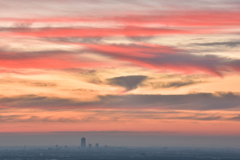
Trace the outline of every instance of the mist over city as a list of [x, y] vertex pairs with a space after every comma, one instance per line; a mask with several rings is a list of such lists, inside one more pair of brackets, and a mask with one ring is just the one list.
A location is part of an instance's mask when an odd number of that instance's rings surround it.
[[[236, 160], [240, 159], [240, 146], [239, 137], [233, 137], [197, 136], [176, 135], [167, 133], [151, 133], [129, 132], [121, 132], [114, 131], [110, 132], [73, 132], [67, 133], [63, 132], [47, 133], [44, 134], [40, 133], [27, 133], [1, 134], [2, 142], [0, 148], [0, 160], [46, 160], [79, 160], [77, 159], [90, 160], [112, 159], [121, 160], [131, 159], [151, 160], [159, 159], [170, 160], [214, 160], [218, 159], [225, 160]], [[81, 135], [85, 135], [85, 137], [81, 137]]]
[[[162, 143], [159, 143], [160, 146], [140, 146], [117, 146], [99, 145], [99, 143], [87, 143], [87, 139], [85, 137], [81, 137], [80, 145], [72, 146], [74, 145], [62, 145], [38, 146], [26, 146], [28, 145], [20, 146], [4, 146], [0, 147], [0, 160], [38, 160], [42, 159], [51, 160], [76, 160], [80, 159], [87, 160], [99, 160], [104, 159], [124, 160], [128, 159], [139, 160], [137, 159], [148, 160], [160, 159], [169, 160], [205, 160], [213, 160], [217, 159], [226, 160], [236, 160], [240, 159], [240, 148], [220, 147], [216, 148], [208, 147], [172, 147], [160, 147]], [[126, 141], [126, 138], [121, 140]]]

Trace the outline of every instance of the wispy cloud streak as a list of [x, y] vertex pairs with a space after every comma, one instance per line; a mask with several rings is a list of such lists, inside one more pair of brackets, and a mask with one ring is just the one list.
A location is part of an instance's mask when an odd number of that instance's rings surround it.
[[54, 109], [63, 108], [76, 108], [95, 109], [100, 108], [105, 109], [109, 108], [118, 109], [158, 109], [181, 110], [225, 110], [234, 109], [238, 110], [240, 106], [239, 94], [227, 93], [220, 93], [216, 94], [206, 93], [199, 93], [197, 94], [175, 95], [113, 95], [99, 96], [99, 100], [89, 101], [80, 101], [76, 99], [70, 99], [54, 97], [39, 96], [33, 95], [29, 95], [10, 97], [1, 97], [0, 101], [2, 106], [9, 107], [32, 108], [30, 107], [43, 108], [50, 108]]

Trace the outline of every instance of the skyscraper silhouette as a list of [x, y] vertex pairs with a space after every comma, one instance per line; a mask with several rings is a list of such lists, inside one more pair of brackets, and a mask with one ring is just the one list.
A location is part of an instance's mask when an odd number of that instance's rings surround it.
[[86, 138], [82, 137], [84, 138], [81, 138], [81, 148], [86, 148]]
[[95, 148], [98, 148], [99, 146], [99, 144], [97, 142], [95, 145]]

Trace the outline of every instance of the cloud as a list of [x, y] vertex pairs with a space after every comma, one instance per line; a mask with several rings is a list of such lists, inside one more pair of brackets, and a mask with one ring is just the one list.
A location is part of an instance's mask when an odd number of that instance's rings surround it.
[[195, 116], [197, 117], [193, 116], [195, 117], [178, 117], [175, 119], [185, 119], [196, 120], [205, 121], [209, 121], [222, 120], [222, 117], [220, 116], [213, 116], [199, 117]]
[[72, 57], [75, 53], [76, 55], [76, 52], [72, 51], [73, 52], [61, 50], [48, 50], [32, 52], [19, 52], [17, 51], [13, 52], [9, 52], [2, 50], [0, 50], [0, 60], [26, 60], [31, 59], [46, 58], [50, 58], [64, 56], [68, 55], [69, 56], [71, 55]]
[[6, 83], [18, 83], [30, 86], [41, 87], [56, 87], [57, 85], [57, 83], [44, 81], [45, 80], [28, 80], [14, 79], [10, 80], [4, 79], [2, 80], [0, 80], [1, 82]]
[[137, 36], [135, 37], [126, 37], [130, 40], [136, 42], [143, 42], [151, 40], [151, 39], [155, 37], [153, 36]]
[[133, 15], [129, 15], [125, 17], [124, 16], [120, 17], [115, 17], [115, 20], [127, 24], [131, 23], [136, 25], [137, 23], [138, 25], [145, 24], [164, 24], [168, 26], [183, 26], [187, 27], [192, 26], [192, 27], [201, 26], [230, 26], [239, 25], [239, 20], [240, 18], [236, 15], [240, 13], [238, 12], [240, 11], [229, 11], [203, 10], [173, 10], [175, 11], [157, 12], [159, 11], [151, 12], [154, 14], [149, 14]]
[[[53, 123], [57, 122], [62, 123], [84, 123], [95, 122], [99, 123], [104, 122], [122, 122], [148, 120], [152, 120], [156, 121], [161, 120], [182, 120], [205, 121], [237, 121], [240, 119], [229, 118], [225, 118], [230, 115], [223, 113], [218, 113], [206, 112], [202, 114], [198, 114], [197, 111], [193, 112], [185, 111], [171, 111], [153, 110], [155, 111], [147, 110], [126, 110], [119, 109], [121, 110], [100, 110], [102, 111], [96, 110], [88, 111], [77, 110], [73, 112], [80, 116], [68, 116], [68, 114], [64, 114], [65, 110], [59, 111], [63, 114], [56, 114], [53, 116], [45, 116], [46, 110], [42, 113], [34, 112], [29, 112], [31, 113], [26, 112], [23, 114], [17, 114], [9, 115], [9, 113], [0, 115], [1, 123], [31, 123], [35, 122], [37, 123], [41, 122], [48, 123]], [[51, 113], [52, 111], [47, 112]]]
[[100, 119], [93, 117], [76, 118], [62, 117], [56, 117], [50, 116], [46, 117], [38, 116], [17, 115], [0, 115], [0, 123], [34, 123], [32, 122], [37, 123], [39, 122], [44, 123], [56, 123], [54, 122], [63, 123], [81, 123], [96, 122], [100, 122]]
[[174, 81], [176, 82], [171, 82], [165, 83], [160, 86], [163, 88], [169, 88], [173, 87], [174, 88], [179, 88], [180, 87], [192, 85], [200, 83], [201, 82], [195, 81], [184, 81], [186, 82], [180, 81]]
[[32, 94], [30, 95], [25, 95], [9, 97], [0, 97], [0, 101], [1, 107], [5, 107], [9, 108], [13, 107], [22, 108], [35, 108], [54, 109], [64, 109], [64, 108], [68, 109], [79, 108], [79, 109], [84, 108], [93, 108], [91, 109], [98, 108], [102, 108], [101, 106], [103, 103], [96, 100], [97, 101], [84, 102], [86, 101], [80, 101], [76, 99], [72, 99], [56, 97], [40, 96]]
[[[5, 69], [0, 69], [0, 73], [8, 74], [9, 73], [14, 74], [27, 75], [31, 75], [42, 74], [46, 72], [39, 70], [23, 69], [19, 69], [21, 68], [17, 69], [19, 70], [13, 69], [3, 68]], [[12, 82], [10, 81], [9, 81], [7, 82]]]
[[[90, 15], [78, 14], [69, 16], [65, 14], [65, 16], [59, 15], [54, 17], [49, 15], [44, 18], [35, 17], [33, 18], [1, 18], [0, 21], [15, 22], [21, 26], [21, 24], [26, 24], [39, 23], [43, 23], [52, 24], [62, 22], [60, 23], [65, 23], [70, 24], [82, 22], [89, 23], [115, 22], [117, 24], [123, 24], [127, 26], [134, 25], [144, 26], [145, 25], [155, 24], [169, 26], [184, 26], [188, 27], [205, 26], [235, 26], [239, 25], [239, 21], [240, 19], [237, 15], [239, 14], [239, 10], [216, 10], [214, 7], [214, 10], [204, 9], [199, 10], [187, 9], [186, 8], [182, 9], [170, 9], [170, 8], [162, 10], [152, 10], [152, 8], [149, 10], [143, 10], [139, 13], [140, 12], [132, 12], [133, 6], [127, 11], [118, 12], [111, 10], [104, 10], [104, 12], [99, 12], [96, 16]], [[103, 13], [108, 13], [103, 16], [98, 16]]]
[[229, 120], [240, 121], [240, 113], [239, 115], [228, 119]]
[[23, 116], [21, 115], [10, 115], [6, 116], [0, 115], [0, 121], [3, 122], [13, 122], [17, 119], [21, 118]]
[[[84, 49], [77, 51], [79, 52], [48, 51], [25, 53], [8, 53], [2, 52], [0, 56], [0, 67], [9, 69], [14, 68], [23, 68], [58, 69], [81, 68], [108, 67], [115, 65], [110, 63], [105, 63], [91, 59], [81, 58], [81, 53], [92, 52], [90, 53], [100, 54], [122, 61], [131, 62], [131, 64], [152, 69], [164, 71], [172, 71], [184, 74], [194, 74], [198, 73], [209, 74], [218, 76], [223, 77], [225, 73], [230, 72], [240, 72], [240, 59], [232, 59], [224, 57], [213, 55], [196, 55], [192, 54], [185, 50], [181, 50], [173, 47], [156, 45], [146, 44], [143, 43], [127, 45], [117, 45], [95, 44], [77, 43], [73, 43], [85, 47]], [[71, 41], [67, 43], [72, 44]]]
[[8, 60], [0, 60], [0, 67], [4, 68], [13, 69], [29, 69], [33, 68], [38, 69], [57, 69], [76, 68], [90, 68], [102, 66], [107, 66], [102, 63], [98, 62], [94, 62], [80, 61], [82, 60], [76, 61], [76, 60], [74, 61], [73, 57], [68, 57], [70, 58], [65, 57], [65, 59], [63, 58], [41, 58], [26, 60], [27, 59], [19, 60], [14, 60], [16, 61]]
[[55, 42], [53, 41], [60, 42], [72, 42], [81, 43], [85, 43], [89, 44], [87, 43], [93, 44], [100, 43], [103, 38], [104, 37], [83, 37], [85, 38], [77, 37], [56, 37], [58, 38], [52, 37], [54, 38], [45, 38], [46, 41], [51, 41]]
[[206, 113], [202, 115], [199, 115], [195, 113], [179, 112], [174, 113], [170, 111], [168, 112], [155, 111], [149, 112], [148, 111], [144, 112], [138, 111], [139, 112], [134, 112], [128, 111], [130, 112], [125, 111], [125, 113], [120, 116], [122, 117], [132, 119], [139, 119], [137, 120], [144, 119], [161, 120], [189, 120], [206, 121], [224, 120], [226, 120], [222, 117], [225, 115], [215, 115], [210, 113]]
[[164, 46], [143, 44], [135, 45], [104, 45], [82, 44], [90, 49], [89, 51], [106, 55], [111, 56], [118, 59], [130, 62], [135, 65], [154, 69], [163, 70], [168, 70], [177, 72], [181, 72], [185, 74], [200, 73], [205, 73], [222, 77], [224, 74], [224, 72], [229, 72], [240, 71], [240, 59], [232, 59], [218, 56], [214, 55], [197, 55], [191, 54], [187, 51], [177, 49], [172, 47]]
[[35, 82], [33, 83], [29, 83], [27, 84], [39, 87], [53, 87], [58, 86], [54, 83], [49, 83], [39, 82]]
[[126, 91], [129, 91], [137, 88], [139, 84], [140, 84], [148, 77], [146, 76], [138, 75], [134, 75], [132, 76], [128, 76], [116, 77], [109, 79], [108, 80], [108, 81], [110, 85], [115, 85], [120, 86], [126, 88]]
[[211, 46], [209, 47], [214, 46], [224, 46], [233, 48], [234, 47], [238, 47], [240, 45], [240, 41], [227, 41], [225, 42], [218, 42], [204, 43], [195, 43], [192, 45], [203, 46]]
[[145, 109], [150, 108], [161, 109], [184, 110], [227, 110], [232, 108], [233, 109], [239, 107], [240, 107], [240, 104], [239, 95], [238, 95], [231, 93], [221, 93], [217, 94], [205, 93], [198, 93], [198, 94], [176, 95], [132, 95], [116, 96], [112, 95], [104, 96], [100, 96], [102, 104], [103, 102], [105, 106], [107, 106], [117, 108], [132, 108]]
[[89, 59], [79, 58], [79, 54], [74, 51], [66, 51], [50, 50], [52, 51], [31, 52], [10, 52], [12, 53], [5, 52], [1, 52], [0, 50], [0, 66], [1, 68], [14, 69], [32, 69], [30, 68], [39, 69], [60, 69], [79, 68], [83, 68], [104, 67], [111, 66], [111, 65], [97, 61], [93, 60], [91, 61], [87, 60]]
[[[66, 44], [71, 45], [77, 45], [87, 48], [83, 51], [77, 53], [88, 52], [92, 52], [124, 61], [130, 62], [134, 65], [158, 70], [179, 72], [184, 74], [201, 73], [214, 75], [223, 77], [225, 72], [231, 72], [240, 71], [240, 60], [210, 55], [195, 55], [187, 51], [168, 46], [161, 46], [145, 44], [140, 42], [130, 45], [107, 45], [100, 42], [103, 37], [126, 36], [128, 39], [133, 37], [138, 41], [145, 38], [150, 38], [156, 35], [168, 34], [198, 34], [205, 33], [204, 27], [199, 26], [230, 26], [238, 25], [239, 21], [238, 12], [234, 11], [226, 11], [222, 12], [216, 11], [190, 11], [180, 10], [175, 12], [167, 12], [162, 13], [155, 11], [153, 13], [133, 14], [126, 16], [122, 15], [101, 17], [88, 16], [84, 17], [60, 17], [41, 19], [30, 20], [24, 19], [29, 23], [40, 22], [46, 25], [51, 22], [75, 23], [92, 21], [94, 23], [103, 21], [112, 22], [110, 27], [106, 26], [96, 28], [88, 26], [86, 27], [77, 27], [73, 25], [58, 27], [54, 23], [52, 26], [35, 28], [31, 26], [29, 27], [16, 26], [13, 31], [13, 28], [6, 29], [0, 34], [2, 37], [7, 36], [13, 36], [29, 38], [30, 37], [35, 37]], [[76, 58], [77, 52], [65, 54], [53, 53], [46, 51], [45, 57], [39, 56], [39, 54], [1, 54], [0, 59], [0, 68], [50, 68], [55, 69], [78, 68], [96, 67], [100, 66], [109, 67], [109, 65], [105, 63], [87, 61], [83, 61]], [[224, 42], [225, 44], [219, 42], [210, 44], [195, 44], [198, 45], [225, 45], [234, 46], [240, 42], [235, 42]], [[213, 33], [220, 32], [215, 28], [205, 32]], [[161, 24], [160, 26], [150, 27], [150, 24]], [[18, 19], [12, 19], [12, 21], [21, 21]], [[189, 28], [184, 28], [185, 25]], [[7, 19], [1, 21], [8, 21]], [[120, 23], [122, 25], [116, 25]]]
[[0, 34], [1, 37], [15, 36], [20, 37], [18, 36], [27, 37], [49, 38], [60, 37], [74, 37], [87, 38], [94, 37], [99, 38], [104, 37], [125, 36], [129, 37], [128, 36], [132, 37], [137, 36], [150, 36], [168, 34], [187, 34], [196, 33], [195, 31], [187, 30], [176, 29], [166, 28], [157, 28], [147, 27], [135, 26], [133, 27], [111, 28], [70, 28], [72, 27], [66, 28], [51, 28], [31, 29], [32, 28], [26, 29], [19, 28], [14, 29], [10, 29], [9, 32], [4, 32]]
[[92, 101], [85, 102], [74, 99], [68, 99], [56, 97], [51, 97], [31, 95], [20, 96], [10, 97], [1, 97], [0, 102], [1, 106], [6, 107], [12, 107], [29, 108], [36, 107], [34, 108], [57, 109], [63, 108], [69, 109], [74, 108], [79, 109], [83, 108], [88, 109], [102, 109], [106, 108], [111, 109], [155, 109], [178, 110], [223, 110], [234, 109], [240, 107], [240, 98], [239, 94], [229, 93], [218, 93], [214, 94], [208, 93], [200, 93], [196, 94], [176, 95], [119, 95], [111, 95], [99, 96], [99, 99]]
[[156, 82], [158, 83], [151, 82], [148, 84], [147, 82], [146, 85], [150, 85], [154, 88], [152, 89], [163, 88], [178, 88], [186, 86], [193, 85], [201, 83], [204, 83], [201, 81], [185, 80], [181, 81], [177, 81], [165, 82]]

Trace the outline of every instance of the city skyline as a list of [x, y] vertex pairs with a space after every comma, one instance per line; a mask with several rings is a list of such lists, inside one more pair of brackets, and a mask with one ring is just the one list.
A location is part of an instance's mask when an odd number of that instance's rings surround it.
[[[125, 144], [130, 145], [157, 145], [162, 137], [164, 144], [177, 145], [182, 143], [181, 137], [188, 137], [197, 143], [206, 137], [204, 145], [209, 147], [208, 138], [212, 136], [212, 144], [224, 146], [224, 142], [237, 146], [238, 138], [240, 134], [240, 89], [239, 85], [240, 75], [240, 40], [239, 33], [240, 19], [239, 14], [240, 2], [236, 0], [200, 0], [196, 1], [188, 0], [174, 0], [170, 1], [160, 0], [72, 0], [64, 1], [0, 0], [0, 123], [0, 142], [6, 145], [23, 143], [22, 135], [30, 145], [36, 142], [49, 144], [71, 140], [70, 144], [76, 144], [71, 136], [76, 137], [75, 134], [89, 136], [97, 143], [102, 144], [109, 139], [109, 145]], [[187, 139], [182, 145], [193, 145]], [[52, 134], [56, 136], [55, 140], [51, 140]], [[91, 143], [93, 148], [96, 143]], [[176, 138], [175, 142], [170, 141]]]

